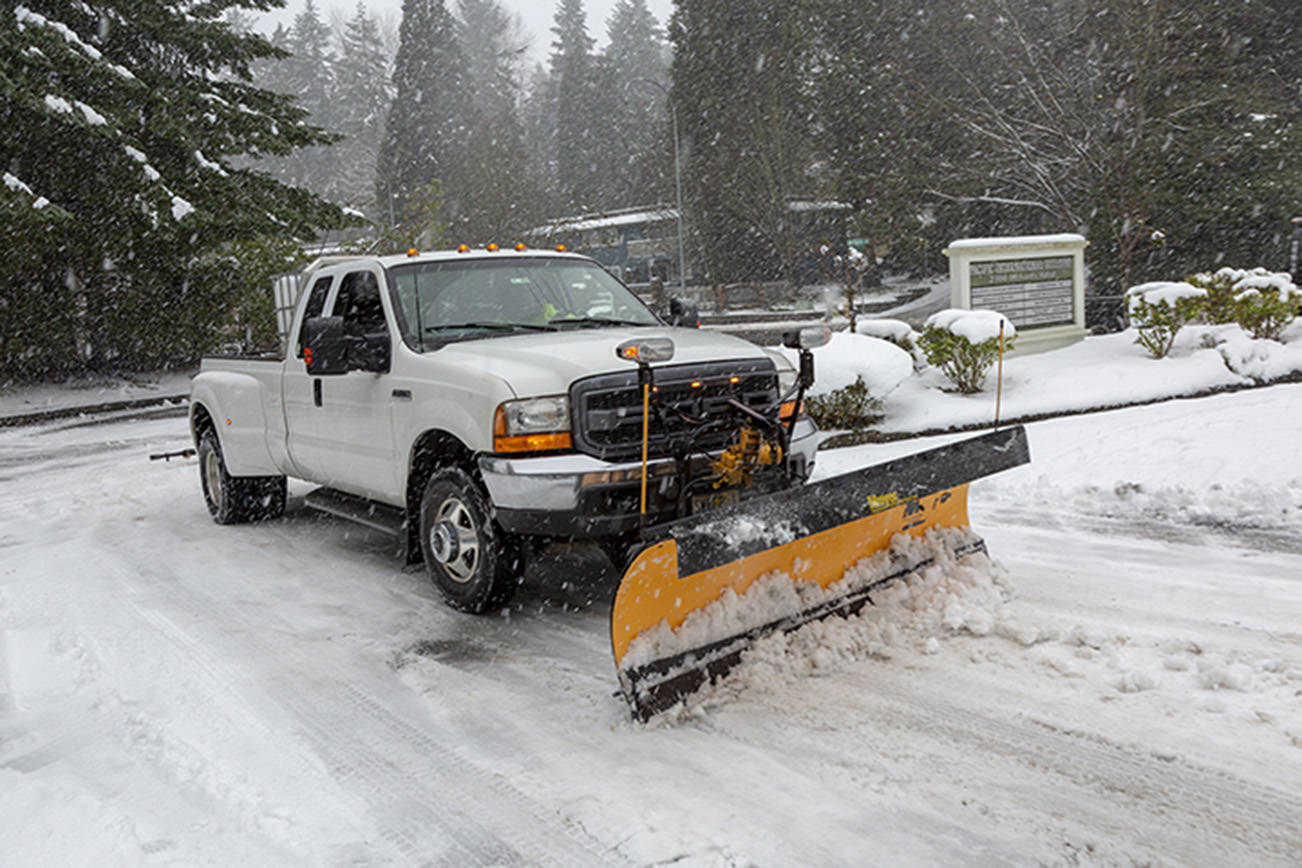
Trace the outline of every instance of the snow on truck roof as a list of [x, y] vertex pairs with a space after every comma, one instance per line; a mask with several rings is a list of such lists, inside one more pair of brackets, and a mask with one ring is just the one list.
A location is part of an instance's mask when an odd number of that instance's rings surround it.
[[320, 257], [304, 270], [310, 271], [343, 263], [351, 262], [374, 261], [386, 268], [404, 264], [443, 261], [462, 259], [502, 259], [507, 260], [520, 257], [588, 260], [588, 257], [567, 251], [550, 248], [533, 248], [518, 246], [498, 248], [494, 245], [488, 248], [472, 248], [425, 251], [412, 250], [407, 253], [382, 255], [345, 255]]

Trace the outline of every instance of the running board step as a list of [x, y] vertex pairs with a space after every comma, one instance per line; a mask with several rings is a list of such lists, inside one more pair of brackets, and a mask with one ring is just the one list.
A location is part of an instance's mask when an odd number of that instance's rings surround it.
[[374, 530], [403, 539], [406, 534], [405, 512], [400, 508], [322, 486], [306, 494], [304, 502], [307, 507], [357, 523]]

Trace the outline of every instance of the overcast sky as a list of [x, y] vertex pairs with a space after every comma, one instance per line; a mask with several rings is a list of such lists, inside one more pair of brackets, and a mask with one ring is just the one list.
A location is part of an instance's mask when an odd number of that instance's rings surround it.
[[[545, 61], [549, 54], [552, 35], [550, 31], [557, 4], [556, 0], [502, 0], [504, 6], [516, 12], [521, 18], [525, 28], [533, 37], [531, 60]], [[606, 22], [618, 0], [584, 0], [589, 35], [596, 39], [598, 50], [607, 43]], [[374, 16], [384, 21], [392, 20], [395, 29], [401, 17], [402, 0], [362, 0]], [[314, 0], [323, 19], [330, 22], [336, 14], [348, 19], [355, 10], [357, 0]], [[283, 22], [288, 25], [304, 5], [304, 0], [286, 0], [286, 7], [267, 17], [270, 22]], [[647, 6], [663, 28], [667, 25], [668, 18], [672, 10], [672, 0], [647, 0]], [[449, 9], [455, 12], [456, 0], [445, 0]]]

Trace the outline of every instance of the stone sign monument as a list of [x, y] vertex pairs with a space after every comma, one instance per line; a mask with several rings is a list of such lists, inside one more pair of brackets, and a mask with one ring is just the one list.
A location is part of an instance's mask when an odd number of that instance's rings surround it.
[[1084, 323], [1084, 275], [1083, 252], [1089, 242], [1076, 233], [1002, 238], [963, 239], [954, 242], [944, 250], [950, 262], [951, 307], [965, 309], [990, 309], [1002, 313], [1017, 327], [1016, 351], [1018, 355], [1070, 345], [1089, 333]]

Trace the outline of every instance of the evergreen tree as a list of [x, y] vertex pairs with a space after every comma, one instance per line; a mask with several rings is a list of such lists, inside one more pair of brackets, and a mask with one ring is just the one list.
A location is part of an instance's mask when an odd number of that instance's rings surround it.
[[456, 23], [441, 0], [404, 0], [393, 78], [394, 99], [388, 112], [377, 170], [377, 209], [391, 216], [391, 222], [402, 220], [415, 193], [442, 179], [452, 166], [451, 155], [464, 133], [466, 65], [456, 37]]
[[521, 120], [525, 153], [533, 174], [540, 186], [540, 194], [545, 215], [555, 216], [564, 209], [564, 197], [560, 191], [556, 158], [556, 81], [543, 64], [536, 64], [529, 75], [521, 105]]
[[673, 197], [671, 131], [666, 105], [668, 82], [668, 50], [663, 31], [643, 0], [619, 0], [606, 24], [609, 42], [604, 55], [608, 62], [610, 83], [604, 87], [611, 102], [607, 137], [613, 164], [611, 200], [627, 205], [650, 204], [671, 201]]
[[445, 177], [445, 193], [455, 236], [471, 242], [504, 241], [515, 238], [539, 217], [536, 174], [530, 167], [517, 107], [519, 88], [519, 67], [528, 43], [517, 18], [506, 11], [498, 0], [459, 0], [461, 42], [468, 67], [468, 77], [476, 95], [467, 107], [464, 142], [459, 143], [454, 169]]
[[366, 212], [375, 220], [387, 220], [387, 214], [381, 214], [375, 203], [376, 171], [385, 118], [391, 98], [388, 70], [389, 55], [376, 23], [359, 0], [354, 15], [346, 24], [340, 36], [340, 51], [335, 74], [335, 130], [345, 137], [334, 147], [337, 179], [333, 189], [339, 201]]
[[263, 37], [233, 31], [221, 16], [237, 3], [224, 0], [184, 7], [148, 0], [105, 0], [94, 7], [72, 0], [49, 0], [0, 15], [0, 121], [8, 132], [0, 144], [0, 162], [5, 174], [0, 200], [5, 215], [7, 311], [0, 311], [0, 329], [21, 331], [28, 326], [10, 320], [10, 311], [47, 311], [42, 343], [22, 348], [6, 338], [4, 367], [22, 374], [89, 365], [153, 364], [190, 357], [215, 337], [213, 326], [228, 305], [230, 286], [196, 280], [194, 267], [230, 243], [259, 236], [309, 235], [339, 219], [338, 211], [312, 196], [234, 164], [241, 155], [284, 154], [329, 139], [289, 99], [250, 86], [250, 64], [276, 52]]
[[602, 153], [595, 125], [601, 119], [593, 113], [593, 102], [598, 88], [596, 62], [592, 52], [595, 41], [588, 33], [582, 0], [560, 0], [555, 13], [550, 71], [555, 83], [556, 101], [555, 155], [558, 182], [566, 207], [574, 211], [584, 211], [602, 207], [602, 181], [603, 165], [608, 155]]
[[715, 0], [679, 0], [670, 25], [670, 39], [674, 46], [672, 100], [677, 107], [686, 160], [684, 192], [691, 204], [693, 232], [699, 237], [707, 269], [714, 279], [795, 277], [795, 263], [802, 253], [791, 201], [820, 192], [812, 175], [812, 130], [808, 89], [812, 28], [805, 4], [783, 0], [759, 0], [749, 3], [720, 3]]

